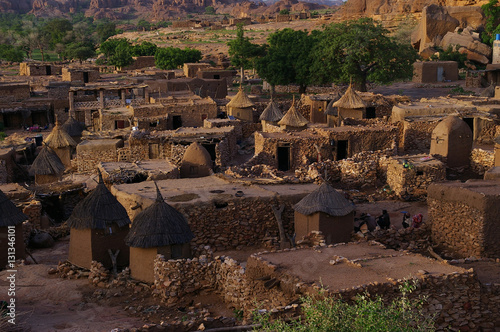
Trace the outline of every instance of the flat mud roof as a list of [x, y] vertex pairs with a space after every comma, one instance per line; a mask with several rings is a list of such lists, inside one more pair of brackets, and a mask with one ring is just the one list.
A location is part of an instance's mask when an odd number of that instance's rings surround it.
[[[283, 274], [289, 274], [297, 277], [306, 283], [314, 283], [321, 284], [331, 290], [341, 290], [359, 286], [374, 282], [383, 283], [404, 278], [421, 276], [423, 270], [429, 275], [445, 275], [457, 272], [465, 272], [466, 269], [441, 262], [416, 254], [384, 248], [379, 244], [371, 245], [367, 243], [350, 243], [338, 245], [334, 247], [323, 247], [319, 250], [309, 249], [302, 249], [271, 253], [263, 253], [256, 256], [278, 267], [277, 272]], [[345, 257], [349, 262], [342, 261], [333, 265], [329, 262], [339, 257]], [[358, 263], [362, 267], [356, 266]]]

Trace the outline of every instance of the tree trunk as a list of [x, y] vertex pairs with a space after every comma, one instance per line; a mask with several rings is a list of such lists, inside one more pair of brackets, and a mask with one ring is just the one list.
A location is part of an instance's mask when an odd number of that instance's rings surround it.
[[243, 67], [240, 67], [240, 73], [241, 79], [240, 84], [243, 85], [244, 77], [244, 71]]
[[42, 62], [46, 61], [44, 59], [44, 52], [43, 48], [40, 48], [40, 50], [42, 58]]
[[282, 213], [285, 207], [282, 203], [279, 208], [273, 207], [272, 206], [273, 212], [277, 221], [279, 231], [280, 241], [280, 249], [282, 250], [286, 248], [286, 236], [282, 221]]
[[361, 78], [361, 82], [359, 84], [358, 90], [361, 92], [367, 92], [367, 74], [365, 73], [363, 73], [363, 76]]

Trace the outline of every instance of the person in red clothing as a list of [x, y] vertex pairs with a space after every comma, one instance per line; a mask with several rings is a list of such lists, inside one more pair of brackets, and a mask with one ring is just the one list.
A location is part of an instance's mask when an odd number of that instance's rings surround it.
[[415, 228], [420, 228], [423, 222], [423, 216], [420, 212], [419, 214], [413, 216], [413, 220], [412, 227]]

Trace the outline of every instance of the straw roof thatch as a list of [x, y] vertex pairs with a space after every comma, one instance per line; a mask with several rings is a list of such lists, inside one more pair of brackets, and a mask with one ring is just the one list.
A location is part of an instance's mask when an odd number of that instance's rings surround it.
[[335, 104], [335, 99], [332, 99], [328, 104], [325, 110], [325, 114], [327, 115], [336, 116], [338, 115], [338, 111], [337, 107], [333, 106], [334, 102]]
[[228, 107], [239, 108], [245, 108], [254, 107], [255, 105], [249, 98], [245, 92], [244, 92], [242, 87], [240, 86], [238, 93], [234, 96], [226, 106]]
[[354, 205], [339, 192], [325, 182], [317, 189], [305, 197], [294, 206], [294, 210], [305, 215], [309, 215], [318, 212], [323, 212], [331, 216], [344, 216], [350, 213], [354, 210]]
[[50, 146], [52, 149], [63, 148], [73, 146], [71, 147], [76, 147], [76, 143], [67, 132], [63, 130], [58, 121], [56, 121], [56, 125], [55, 126], [51, 132], [47, 137], [45, 140], [46, 144]]
[[65, 166], [57, 155], [49, 146], [45, 145], [35, 159], [29, 170], [30, 175], [53, 175], [62, 173], [65, 169]]
[[19, 224], [28, 219], [28, 217], [17, 208], [7, 197], [0, 189], [0, 227], [15, 226]]
[[490, 84], [490, 86], [489, 86], [481, 92], [480, 96], [483, 97], [494, 97], [495, 95], [495, 88], [496, 88], [495, 84]]
[[130, 247], [149, 248], [167, 246], [177, 244], [182, 244], [190, 242], [194, 237], [184, 216], [174, 208], [165, 202], [157, 186], [157, 197], [155, 203], [147, 208], [136, 216], [132, 225], [130, 231], [125, 240]]
[[283, 115], [277, 104], [272, 100], [270, 102], [264, 110], [262, 114], [260, 115], [259, 119], [263, 121], [273, 122], [277, 122], [283, 118]]
[[365, 102], [362, 99], [357, 92], [353, 89], [351, 84], [350, 84], [344, 95], [337, 101], [331, 106], [342, 108], [352, 109], [365, 108], [366, 106]]
[[493, 139], [493, 140], [496, 144], [500, 144], [500, 135], [498, 136]]
[[81, 136], [83, 131], [85, 128], [84, 124], [78, 121], [74, 118], [72, 114], [71, 113], [68, 119], [61, 127], [65, 132], [69, 134], [69, 136], [73, 137], [77, 136]]
[[119, 228], [130, 224], [130, 220], [125, 209], [111, 193], [103, 182], [101, 173], [99, 171], [99, 182], [95, 189], [86, 197], [76, 205], [70, 217], [67, 221], [69, 227], [77, 229], [106, 229], [114, 224], [116, 224]]
[[293, 100], [291, 107], [283, 117], [278, 123], [278, 125], [284, 125], [292, 127], [302, 127], [308, 124], [309, 122], [303, 115], [298, 112], [294, 105], [294, 101]]

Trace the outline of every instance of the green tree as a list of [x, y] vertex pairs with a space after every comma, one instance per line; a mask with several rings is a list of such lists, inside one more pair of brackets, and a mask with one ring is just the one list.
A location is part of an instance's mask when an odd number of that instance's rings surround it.
[[147, 21], [143, 19], [142, 19], [138, 21], [137, 26], [138, 30], [146, 31], [151, 29], [151, 24]]
[[62, 54], [63, 54], [64, 57], [71, 59], [76, 59], [81, 61], [79, 62], [81, 62], [96, 55], [96, 53], [93, 45], [90, 43], [75, 42], [68, 45], [67, 46]]
[[417, 52], [408, 44], [399, 43], [388, 36], [388, 31], [381, 26], [376, 24], [371, 18], [361, 18], [361, 19], [332, 24], [326, 27], [322, 33], [320, 40], [316, 45], [314, 53], [315, 62], [313, 66], [314, 78], [320, 83], [344, 83], [352, 80], [358, 90], [366, 91], [366, 85], [368, 81], [380, 83], [387, 83], [399, 79], [411, 78], [413, 70], [413, 64], [418, 57]]
[[206, 6], [208, 7], [205, 7], [205, 14], [212, 15], [216, 14], [216, 12], [214, 8], [215, 7], [210, 6]]
[[145, 41], [140, 44], [132, 46], [131, 48], [131, 52], [132, 56], [154, 56], [157, 50], [157, 45], [150, 42]]
[[457, 51], [458, 46], [456, 46], [448, 45], [448, 49], [444, 50], [438, 47], [436, 47], [437, 52], [438, 50], [438, 55], [433, 55], [430, 59], [434, 61], [456, 61], [458, 64], [459, 68], [466, 68], [465, 63], [467, 60], [467, 56], [465, 53], [461, 53]]
[[244, 30], [243, 25], [239, 24], [237, 27], [237, 34], [236, 38], [228, 42], [229, 49], [228, 52], [230, 57], [231, 63], [233, 66], [241, 68], [241, 82], [243, 82], [243, 69], [249, 69], [254, 67], [254, 60], [255, 58], [264, 54], [265, 49], [261, 46], [251, 43], [249, 38], [244, 36]]
[[24, 59], [24, 53], [20, 47], [15, 47], [12, 45], [4, 44], [0, 44], [0, 58], [8, 61], [15, 62], [22, 62]]
[[495, 39], [495, 35], [500, 32], [500, 6], [498, 6], [498, 0], [491, 0], [486, 4], [481, 6], [486, 20], [484, 28], [484, 32], [481, 34], [481, 38], [484, 43], [491, 45]]
[[115, 54], [118, 47], [118, 46], [122, 45], [123, 48], [127, 47], [128, 49], [130, 46], [130, 44], [127, 39], [123, 38], [118, 38], [120, 39], [110, 39], [102, 43], [99, 48], [99, 53], [105, 54], [104, 55], [108, 58], [109, 58]]
[[310, 34], [306, 31], [295, 30], [288, 28], [271, 34], [268, 38], [268, 47], [264, 56], [256, 59], [255, 64], [259, 76], [269, 82], [273, 87], [276, 85], [286, 85], [295, 83], [300, 85], [299, 93], [305, 93], [306, 88], [311, 82], [311, 67], [310, 65], [313, 60], [311, 52], [317, 41], [317, 32]]
[[112, 22], [110, 22], [104, 21], [106, 22], [99, 23], [96, 28], [96, 32], [100, 43], [104, 42], [110, 37], [117, 34], [116, 28], [116, 24]]
[[155, 64], [157, 68], [164, 69], [175, 69], [187, 62], [198, 62], [201, 58], [201, 52], [197, 50], [187, 48], [183, 50], [179, 48], [170, 47], [166, 48], [158, 48], [158, 49], [155, 55]]
[[130, 49], [130, 45], [128, 43], [124, 43], [122, 42], [117, 45], [114, 51], [113, 55], [112, 55], [108, 58], [108, 62], [109, 64], [114, 66], [119, 69], [120, 69], [132, 63], [133, 61]]
[[283, 9], [279, 11], [279, 14], [282, 15], [289, 15], [290, 13], [291, 12], [287, 9]]
[[67, 32], [72, 30], [73, 26], [71, 22], [66, 19], [55, 18], [46, 23], [43, 29], [46, 33], [50, 35], [50, 47], [53, 48], [57, 43], [61, 43]]

